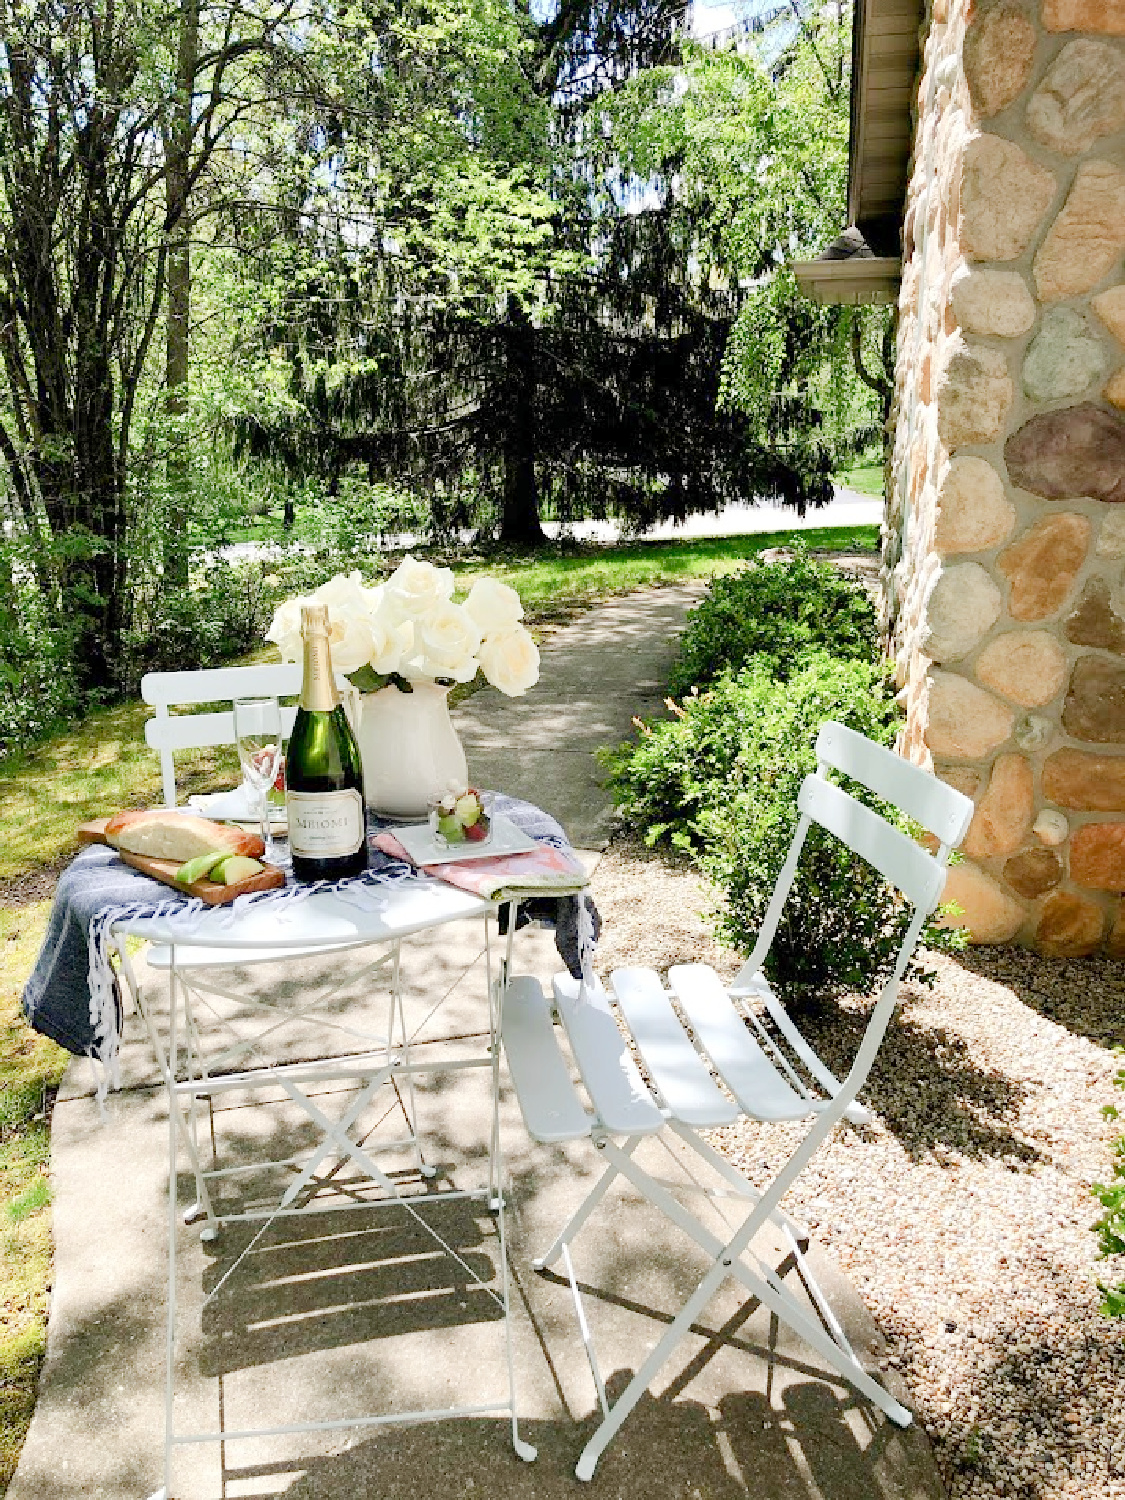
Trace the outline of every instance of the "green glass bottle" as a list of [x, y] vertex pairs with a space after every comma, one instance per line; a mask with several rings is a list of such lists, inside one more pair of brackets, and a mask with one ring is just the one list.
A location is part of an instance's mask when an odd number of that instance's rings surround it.
[[309, 604], [301, 606], [304, 661], [302, 690], [286, 757], [286, 799], [293, 872], [298, 881], [336, 880], [362, 872], [368, 864], [362, 770], [358, 746], [337, 692], [330, 657], [328, 611], [325, 605]]

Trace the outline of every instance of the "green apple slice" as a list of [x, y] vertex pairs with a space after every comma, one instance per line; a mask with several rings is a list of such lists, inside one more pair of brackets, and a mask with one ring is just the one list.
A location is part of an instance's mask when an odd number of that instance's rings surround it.
[[189, 885], [211, 874], [212, 870], [230, 857], [230, 850], [217, 850], [193, 857], [176, 870], [174, 878], [179, 883]]
[[218, 883], [225, 885], [233, 885], [261, 872], [264, 867], [256, 858], [235, 854], [227, 857], [210, 871], [210, 878]]

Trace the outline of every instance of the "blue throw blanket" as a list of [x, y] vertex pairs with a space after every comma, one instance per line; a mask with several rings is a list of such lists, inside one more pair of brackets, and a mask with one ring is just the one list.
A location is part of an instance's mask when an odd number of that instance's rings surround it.
[[[190, 921], [204, 906], [124, 864], [113, 849], [97, 845], [82, 851], [60, 877], [43, 946], [22, 996], [23, 1012], [32, 1027], [77, 1055], [87, 1055], [104, 1065], [100, 1093], [117, 1084], [117, 1057], [120, 1041], [121, 1005], [108, 950], [110, 925], [121, 920], [169, 916]], [[583, 942], [596, 941], [601, 922], [591, 897], [538, 898], [521, 904], [517, 925], [536, 919], [554, 927], [559, 955], [573, 976], [581, 975]], [[534, 805], [496, 793], [493, 809], [509, 818], [530, 837], [567, 851], [571, 848], [559, 823]], [[368, 871], [337, 888], [378, 885], [393, 881], [418, 878], [412, 867], [371, 848]], [[298, 886], [289, 876], [285, 889], [239, 899], [243, 901], [286, 901], [318, 887]], [[369, 840], [387, 825], [369, 818]], [[278, 862], [288, 862], [287, 844]]]

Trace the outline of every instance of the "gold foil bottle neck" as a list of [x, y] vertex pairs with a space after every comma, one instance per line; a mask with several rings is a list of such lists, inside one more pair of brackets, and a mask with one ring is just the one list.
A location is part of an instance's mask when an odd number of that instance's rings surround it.
[[300, 707], [312, 712], [327, 712], [333, 710], [340, 702], [332, 668], [329, 641], [330, 632], [327, 606], [318, 602], [301, 605], [301, 630], [304, 643], [304, 663]]

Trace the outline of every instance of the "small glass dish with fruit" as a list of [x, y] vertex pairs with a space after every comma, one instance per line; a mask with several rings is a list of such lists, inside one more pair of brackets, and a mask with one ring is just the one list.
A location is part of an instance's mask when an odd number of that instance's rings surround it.
[[470, 787], [463, 790], [449, 789], [431, 801], [429, 807], [428, 824], [435, 844], [443, 849], [464, 845], [477, 847], [490, 841], [492, 825], [491, 795]]

